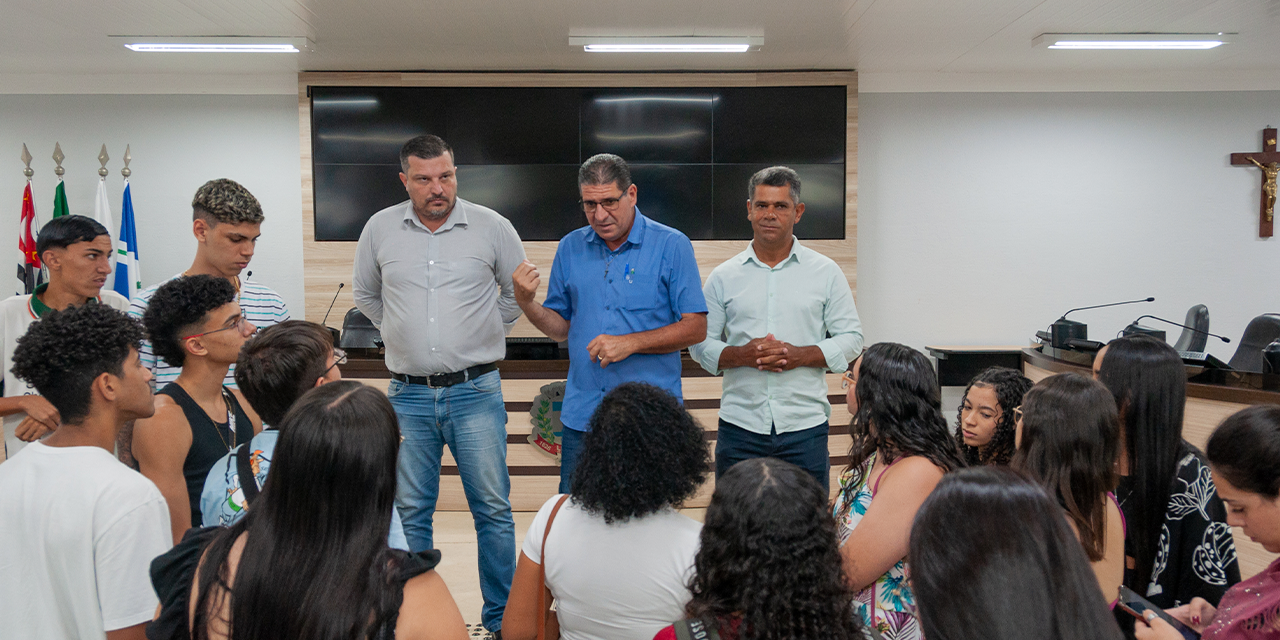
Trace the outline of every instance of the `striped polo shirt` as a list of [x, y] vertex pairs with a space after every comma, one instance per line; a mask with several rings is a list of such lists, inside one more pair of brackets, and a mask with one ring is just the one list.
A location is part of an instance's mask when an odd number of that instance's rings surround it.
[[[273, 290], [261, 284], [248, 280], [242, 275], [240, 279], [241, 287], [238, 299], [244, 318], [260, 329], [290, 319], [289, 312], [281, 296]], [[144, 340], [140, 354], [141, 361], [153, 374], [153, 388], [159, 390], [176, 379], [181, 372], [181, 368], [172, 366], [154, 354], [150, 340]], [[180, 273], [167, 280], [140, 291], [131, 301], [128, 313], [136, 318], [141, 319], [151, 298], [160, 286], [184, 274]], [[234, 363], [228, 370], [224, 383], [235, 389]]]

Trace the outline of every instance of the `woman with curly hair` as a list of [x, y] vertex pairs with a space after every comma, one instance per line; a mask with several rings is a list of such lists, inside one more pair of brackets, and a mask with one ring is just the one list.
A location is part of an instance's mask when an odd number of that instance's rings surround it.
[[842, 570], [835, 522], [827, 509], [827, 492], [810, 474], [795, 465], [773, 458], [760, 458], [739, 462], [721, 477], [707, 509], [690, 589], [693, 597], [685, 609], [689, 618], [659, 632], [653, 640], [676, 640], [676, 627], [715, 629], [722, 640], [788, 640], [796, 638], [821, 638], [825, 640], [861, 640], [859, 619], [851, 606], [853, 593]]
[[569, 494], [556, 495], [542, 506], [525, 536], [502, 625], [505, 640], [527, 640], [537, 637], [540, 602], [556, 601], [556, 611], [547, 615], [558, 623], [560, 636], [568, 640], [605, 639], [649, 640], [660, 629], [681, 617], [690, 596], [686, 583], [691, 572], [702, 525], [676, 511], [682, 503], [696, 493], [713, 466], [703, 429], [674, 396], [654, 385], [626, 382], [608, 393], [591, 417]]
[[1120, 640], [1120, 635], [1087, 559], [1056, 503], [1042, 488], [1008, 468], [980, 467], [961, 470], [944, 478], [920, 508], [910, 538], [909, 558], [921, 629], [930, 640]]
[[853, 441], [850, 453], [850, 467], [843, 472], [833, 512], [839, 525], [844, 570], [851, 586], [857, 590], [856, 605], [865, 623], [874, 627], [886, 640], [919, 639], [920, 631], [914, 614], [915, 600], [908, 583], [906, 558], [913, 517], [944, 474], [964, 466], [956, 444], [940, 409], [940, 392], [934, 370], [923, 353], [897, 343], [878, 343], [867, 349], [857, 367], [855, 395], [858, 407], [849, 428]]
[[958, 409], [955, 436], [967, 465], [1007, 465], [1014, 454], [1015, 417], [1013, 409], [1021, 405], [1023, 396], [1032, 386], [1032, 382], [1020, 372], [1006, 367], [991, 367], [978, 374], [968, 385], [962, 402]]
[[1100, 587], [1109, 600], [1115, 598], [1124, 573], [1124, 554], [1125, 522], [1113, 492], [1117, 482], [1116, 464], [1119, 448], [1119, 421], [1114, 402], [1106, 388], [1098, 382], [1074, 373], [1065, 373], [1048, 377], [1038, 383], [1026, 394], [1017, 423], [1017, 451], [1011, 463], [1012, 468], [1029, 476], [1056, 498], [1092, 565]]

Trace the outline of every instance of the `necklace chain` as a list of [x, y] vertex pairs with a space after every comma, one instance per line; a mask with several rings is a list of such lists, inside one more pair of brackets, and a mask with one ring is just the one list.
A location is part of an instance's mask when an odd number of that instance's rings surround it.
[[229, 452], [235, 448], [236, 444], [236, 419], [235, 414], [232, 408], [232, 402], [229, 391], [223, 386], [222, 391], [225, 407], [226, 405], [228, 430], [231, 441], [229, 445], [218, 427], [217, 423], [213, 423], [213, 427], [215, 432], [224, 446]]

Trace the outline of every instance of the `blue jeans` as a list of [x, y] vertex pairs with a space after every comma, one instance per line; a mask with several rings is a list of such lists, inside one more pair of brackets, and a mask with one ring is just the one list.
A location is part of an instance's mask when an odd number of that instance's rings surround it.
[[398, 417], [403, 441], [399, 450], [396, 501], [411, 552], [433, 549], [433, 517], [439, 493], [439, 481], [443, 446], [447, 444], [456, 462], [478, 536], [478, 561], [483, 602], [482, 622], [489, 631], [499, 631], [516, 564], [515, 531], [510, 502], [510, 479], [506, 463], [507, 439], [505, 427], [507, 416], [502, 396], [499, 372], [495, 371], [450, 387], [434, 388], [391, 380], [387, 393]]
[[718, 479], [733, 465], [746, 459], [766, 457], [777, 458], [796, 465], [810, 473], [819, 483], [825, 492], [829, 490], [829, 466], [830, 462], [828, 444], [829, 423], [825, 421], [820, 425], [803, 430], [778, 434], [776, 426], [771, 425], [771, 434], [756, 433], [719, 419], [716, 447], [716, 478]]
[[586, 433], [566, 427], [562, 427], [561, 438], [560, 481], [558, 489], [559, 493], [566, 494], [570, 493], [571, 487], [572, 475], [577, 465], [582, 448]]

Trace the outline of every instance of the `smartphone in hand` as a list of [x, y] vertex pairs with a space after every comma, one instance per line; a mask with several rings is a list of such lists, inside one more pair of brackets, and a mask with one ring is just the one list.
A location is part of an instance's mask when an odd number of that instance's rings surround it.
[[1187, 640], [1199, 640], [1200, 634], [1176, 619], [1126, 586], [1122, 585], [1119, 588], [1119, 599], [1117, 603], [1118, 607], [1140, 620], [1145, 620], [1144, 615], [1145, 611], [1151, 611], [1156, 615], [1172, 626]]

